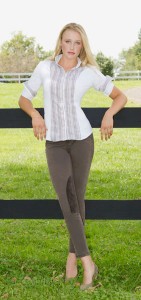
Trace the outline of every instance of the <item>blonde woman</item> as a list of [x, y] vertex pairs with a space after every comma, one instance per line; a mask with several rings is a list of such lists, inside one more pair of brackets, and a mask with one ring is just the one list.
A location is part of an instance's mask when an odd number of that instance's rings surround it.
[[[113, 117], [120, 109], [124, 107], [127, 101], [126, 96], [113, 84], [111, 76], [104, 76], [98, 68], [91, 51], [86, 33], [81, 25], [75, 23], [71, 23], [64, 26], [59, 35], [53, 56], [39, 63], [28, 81], [24, 83], [25, 86], [19, 100], [19, 105], [32, 119], [32, 124], [35, 137], [39, 140], [46, 139], [46, 155], [50, 176], [59, 201], [69, 234], [69, 251], [66, 263], [66, 267], [65, 282], [76, 277], [78, 273], [77, 266], [77, 258], [81, 260], [84, 272], [83, 277], [83, 281], [80, 287], [81, 291], [87, 289], [93, 285], [93, 281], [98, 273], [98, 268], [91, 256], [87, 243], [85, 233], [85, 202], [84, 198], [90, 169], [94, 153], [94, 141], [92, 128], [80, 105], [82, 97], [87, 90], [92, 87], [96, 90], [100, 91], [109, 96], [113, 101], [111, 106], [106, 112], [103, 117], [100, 130], [102, 139], [108, 140], [111, 136], [113, 132]], [[32, 105], [32, 101], [41, 85], [43, 86], [44, 96], [44, 119]]]

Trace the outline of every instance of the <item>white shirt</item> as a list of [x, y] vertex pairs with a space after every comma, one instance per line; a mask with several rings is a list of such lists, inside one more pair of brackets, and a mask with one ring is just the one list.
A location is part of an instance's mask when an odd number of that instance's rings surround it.
[[92, 128], [90, 123], [82, 109], [80, 105], [82, 98], [86, 91], [92, 87], [96, 90], [103, 92], [105, 95], [109, 95], [113, 88], [112, 77], [108, 76], [104, 76], [95, 66], [81, 66], [81, 61], [78, 57], [78, 61], [77, 65], [70, 70], [66, 72], [58, 63], [62, 55], [62, 54], [55, 57], [55, 61], [47, 60], [41, 61], [36, 67], [31, 76], [29, 80], [24, 83], [24, 88], [21, 94], [28, 99], [31, 100], [35, 97], [39, 88], [43, 85], [44, 105], [44, 116], [45, 122], [47, 127], [46, 140], [54, 141], [67, 140], [80, 140], [85, 138], [89, 136], [92, 132]]

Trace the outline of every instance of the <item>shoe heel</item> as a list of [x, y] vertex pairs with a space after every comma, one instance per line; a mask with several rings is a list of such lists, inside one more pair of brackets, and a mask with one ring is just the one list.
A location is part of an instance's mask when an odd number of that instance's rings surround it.
[[95, 272], [93, 276], [96, 280], [97, 277], [98, 275], [98, 268], [96, 264], [95, 265]]
[[84, 290], [88, 289], [88, 288], [93, 286], [93, 280], [97, 278], [98, 274], [98, 268], [96, 264], [94, 264], [95, 268], [95, 271], [93, 275], [91, 283], [87, 284], [81, 284], [80, 286], [80, 290]]
[[65, 277], [65, 283], [73, 281], [77, 278], [77, 274], [75, 277], [69, 277], [71, 278]]

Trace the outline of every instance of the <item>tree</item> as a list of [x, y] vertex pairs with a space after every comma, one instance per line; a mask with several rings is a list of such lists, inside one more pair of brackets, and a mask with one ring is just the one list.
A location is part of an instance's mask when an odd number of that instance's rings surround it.
[[14, 34], [10, 41], [6, 41], [1, 47], [0, 56], [0, 68], [1, 72], [32, 72], [35, 67], [40, 60], [45, 58], [47, 56], [47, 52], [44, 51], [42, 46], [38, 44], [36, 45], [34, 37], [26, 37], [20, 30], [18, 33]]
[[138, 38], [141, 43], [141, 27], [138, 34]]
[[122, 70], [141, 70], [141, 28], [138, 35], [138, 40], [133, 47], [131, 47], [127, 50], [122, 50], [119, 57], [123, 57], [125, 61], [124, 67], [123, 65]]
[[105, 56], [104, 55], [102, 52], [99, 52], [96, 56], [96, 60], [100, 68], [101, 72], [105, 75], [113, 76], [114, 63], [111, 58], [109, 58]]

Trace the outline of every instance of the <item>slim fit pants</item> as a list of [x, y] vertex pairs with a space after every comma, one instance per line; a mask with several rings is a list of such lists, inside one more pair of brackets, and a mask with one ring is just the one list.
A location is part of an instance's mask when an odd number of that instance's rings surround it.
[[69, 140], [53, 142], [54, 141], [46, 141], [46, 155], [50, 176], [59, 201], [60, 207], [62, 211], [66, 224], [69, 234], [69, 252], [75, 253], [77, 257], [82, 257], [90, 254], [86, 239], [84, 226], [85, 224], [85, 200], [84, 200], [87, 183], [92, 160], [94, 152], [94, 143], [93, 132], [88, 137], [82, 140]]

